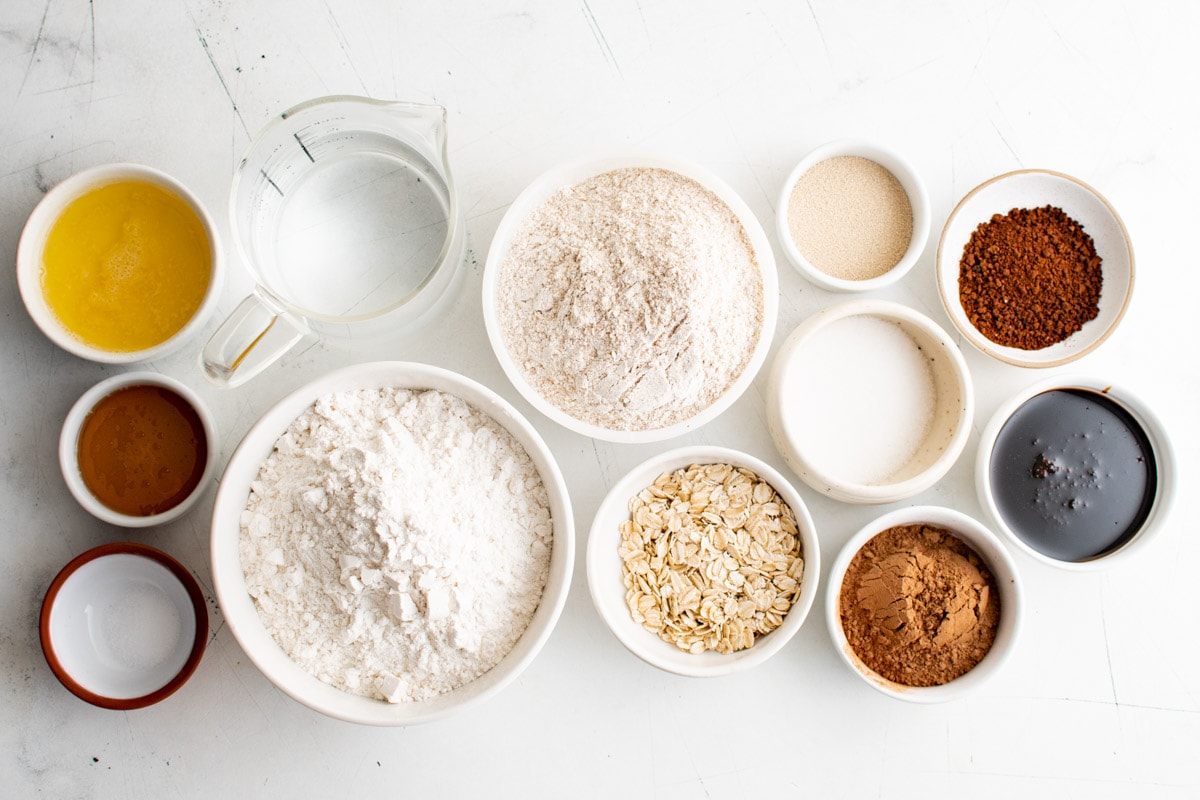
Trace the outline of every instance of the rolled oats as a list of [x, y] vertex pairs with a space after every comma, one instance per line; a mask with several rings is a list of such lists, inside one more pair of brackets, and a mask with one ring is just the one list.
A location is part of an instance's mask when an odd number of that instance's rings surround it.
[[680, 649], [695, 654], [710, 650], [727, 654], [753, 646], [755, 638], [776, 629], [799, 596], [804, 565], [796, 516], [771, 485], [749, 470], [726, 464], [694, 465], [662, 475], [629, 501], [630, 517], [620, 524], [621, 541], [617, 550], [622, 561], [627, 602], [633, 620]]

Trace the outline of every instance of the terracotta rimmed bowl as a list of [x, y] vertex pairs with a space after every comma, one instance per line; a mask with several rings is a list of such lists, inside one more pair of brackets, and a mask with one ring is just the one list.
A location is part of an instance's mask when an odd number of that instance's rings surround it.
[[[1093, 188], [1071, 176], [1047, 170], [1028, 169], [1007, 173], [988, 180], [968, 193], [952, 211], [943, 229], [937, 252], [936, 279], [942, 302], [954, 326], [973, 347], [999, 361], [1021, 367], [1042, 368], [1058, 366], [1077, 360], [1099, 347], [1116, 329], [1130, 302], [1134, 281], [1134, 256], [1128, 232], [1113, 206]], [[1057, 207], [1080, 224], [1093, 241], [1096, 253], [1101, 259], [1102, 283], [1097, 317], [1083, 324], [1082, 328], [1061, 342], [1036, 350], [1028, 350], [1002, 345], [990, 340], [973, 325], [962, 305], [959, 290], [960, 263], [964, 250], [977, 226], [988, 221], [996, 214], [1007, 214], [1014, 209], [1033, 209], [1048, 205]]]
[[83, 553], [66, 565], [51, 582], [42, 606], [39, 629], [42, 648], [48, 664], [60, 682], [76, 696], [96, 706], [118, 710], [138, 709], [162, 701], [182, 687], [196, 670], [204, 652], [209, 632], [206, 601], [194, 577], [176, 560], [162, 551], [142, 544], [126, 542], [100, 546]]

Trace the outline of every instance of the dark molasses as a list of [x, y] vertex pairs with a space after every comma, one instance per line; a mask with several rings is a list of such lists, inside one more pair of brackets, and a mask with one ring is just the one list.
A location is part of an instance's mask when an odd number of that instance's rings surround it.
[[1000, 515], [1009, 528], [1032, 548], [1054, 559], [1077, 562], [1093, 559], [1118, 549], [1139, 531], [1151, 511], [1157, 491], [1157, 466], [1153, 447], [1143, 428], [1125, 408], [1100, 392], [1080, 389], [1056, 389], [1033, 396], [1016, 410], [1000, 430], [990, 460], [990, 484]]

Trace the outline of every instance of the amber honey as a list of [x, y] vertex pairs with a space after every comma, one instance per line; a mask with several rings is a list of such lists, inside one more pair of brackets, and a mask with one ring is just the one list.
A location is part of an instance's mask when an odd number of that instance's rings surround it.
[[143, 384], [125, 387], [102, 398], [84, 420], [78, 439], [78, 463], [82, 479], [94, 497], [113, 511], [132, 516], [147, 516], [162, 513], [180, 504], [196, 489], [204, 473], [208, 452], [208, 443], [200, 416], [187, 400], [167, 387]]

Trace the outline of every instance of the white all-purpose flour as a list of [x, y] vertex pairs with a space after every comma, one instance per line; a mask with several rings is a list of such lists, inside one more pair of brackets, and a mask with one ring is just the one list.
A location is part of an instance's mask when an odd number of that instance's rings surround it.
[[291, 424], [259, 471], [242, 518], [241, 558], [248, 589], [268, 630], [292, 660], [326, 683], [353, 693], [398, 702], [427, 699], [459, 687], [493, 668], [513, 647], [536, 611], [548, 573], [553, 532], [546, 490], [527, 452], [505, 429], [461, 399], [448, 393], [387, 388], [336, 393], [321, 399]]

